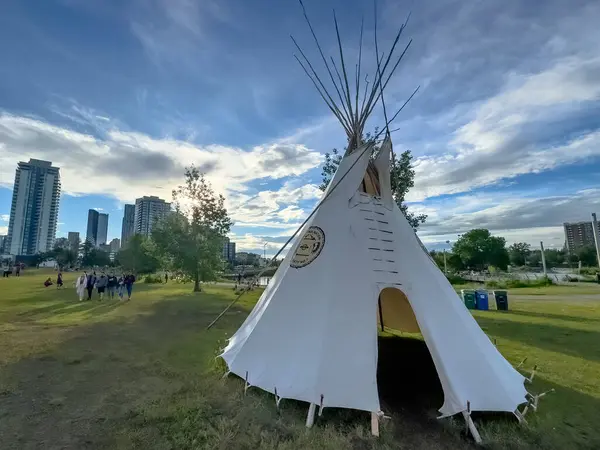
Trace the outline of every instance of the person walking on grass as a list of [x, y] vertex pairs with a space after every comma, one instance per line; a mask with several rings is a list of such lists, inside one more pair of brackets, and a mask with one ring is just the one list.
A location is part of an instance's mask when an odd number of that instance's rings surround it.
[[120, 300], [124, 300], [123, 299], [125, 288], [125, 277], [123, 274], [119, 277], [118, 282], [118, 295], [120, 298]]
[[80, 302], [84, 300], [87, 283], [87, 274], [85, 271], [83, 274], [78, 277], [75, 283], [75, 286], [78, 297]]
[[96, 274], [94, 271], [92, 274], [88, 275], [86, 284], [87, 294], [88, 292], [88, 297], [87, 299], [88, 301], [92, 299], [92, 295], [97, 279]]
[[101, 275], [98, 279], [96, 283], [96, 285], [99, 297], [98, 301], [103, 301], [104, 293], [108, 283], [108, 279], [104, 273], [101, 273]]
[[127, 291], [128, 296], [128, 300], [131, 300], [132, 291], [133, 285], [136, 280], [135, 276], [131, 273], [124, 277], [124, 284]]
[[59, 270], [57, 277], [57, 283], [56, 281], [57, 286], [57, 289], [61, 289], [59, 288], [64, 287], [63, 284], [63, 279], [62, 274]]
[[169, 283], [168, 282], [169, 277], [168, 272], [165, 272], [165, 284]]
[[108, 276], [107, 285], [108, 291], [108, 295], [110, 299], [114, 299], [116, 290], [118, 285], [118, 280], [114, 273], [112, 273]]

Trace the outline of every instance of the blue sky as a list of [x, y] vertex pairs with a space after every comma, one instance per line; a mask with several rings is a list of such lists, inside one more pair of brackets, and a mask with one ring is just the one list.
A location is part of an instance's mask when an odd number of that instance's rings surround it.
[[[110, 214], [109, 237], [120, 237], [122, 205], [142, 195], [158, 195], [169, 200], [171, 189], [182, 181], [183, 167], [193, 163], [203, 168], [216, 189], [227, 197], [228, 208], [236, 223], [231, 235], [241, 249], [261, 251], [264, 241], [272, 254], [309, 212], [318, 199], [322, 153], [344, 146], [345, 136], [294, 59], [289, 33], [294, 35], [315, 63], [319, 63], [297, 1], [272, 0], [129, 0], [49, 0], [44, 2], [7, 0], [0, 21], [0, 233], [6, 232], [15, 164], [31, 157], [50, 160], [60, 167], [63, 185], [58, 235], [84, 230], [88, 208], [98, 208]], [[600, 40], [600, 4], [596, 1], [523, 1], [463, 2], [456, 0], [378, 1], [380, 45], [387, 48], [410, 9], [412, 15], [402, 42], [414, 41], [385, 95], [389, 107], [399, 106], [418, 84], [422, 88], [394, 123], [395, 150], [411, 149], [415, 158], [416, 183], [409, 195], [412, 210], [426, 212], [430, 218], [419, 233], [427, 246], [437, 247], [470, 228], [484, 225], [508, 240], [562, 246], [562, 222], [586, 220], [592, 211], [600, 211]], [[336, 9], [347, 56], [353, 66], [361, 17], [365, 16], [365, 71], [372, 61], [373, 1], [304, 0], [327, 55], [336, 53], [331, 9]], [[376, 109], [367, 129], [383, 124], [382, 112]]]

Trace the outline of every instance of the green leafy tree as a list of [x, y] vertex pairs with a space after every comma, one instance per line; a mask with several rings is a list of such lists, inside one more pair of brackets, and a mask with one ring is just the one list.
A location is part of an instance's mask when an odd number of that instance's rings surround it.
[[583, 266], [593, 267], [598, 265], [597, 262], [597, 257], [595, 248], [592, 246], [584, 246], [576, 249], [575, 254], [577, 258], [581, 262]]
[[54, 250], [55, 258], [58, 264], [61, 269], [67, 267], [75, 265], [77, 261], [77, 254], [73, 251], [67, 248], [59, 248]]
[[171, 262], [172, 269], [180, 271], [194, 279], [194, 292], [201, 291], [200, 281], [215, 280], [217, 271], [222, 269], [222, 251], [223, 239], [229, 231], [232, 224], [224, 204], [224, 196], [216, 195], [210, 185], [194, 166], [186, 169], [185, 176], [185, 183], [173, 191], [173, 202], [175, 210], [153, 228], [152, 237], [158, 252]]
[[62, 238], [57, 238], [54, 242], [54, 249], [68, 249], [69, 247], [69, 242], [67, 238], [61, 237]]
[[87, 267], [91, 267], [98, 266], [102, 267], [111, 265], [110, 257], [108, 253], [99, 249], [95, 248], [92, 243], [86, 240], [83, 244], [81, 248], [81, 255], [82, 253], [81, 262], [82, 266]]
[[530, 267], [537, 267], [541, 266], [542, 262], [541, 261], [541, 250], [532, 250], [527, 258], [527, 265]]
[[130, 271], [139, 274], [156, 272], [162, 264], [156, 254], [152, 240], [139, 234], [134, 234], [128, 241], [126, 247], [118, 252], [115, 259], [115, 263], [127, 271]]
[[506, 271], [509, 261], [509, 255], [505, 245], [505, 239], [502, 237], [492, 236], [488, 229], [473, 229], [461, 236], [454, 244], [452, 249], [453, 253], [459, 256], [462, 262], [466, 267], [481, 270], [491, 265]]
[[91, 254], [94, 250], [94, 246], [93, 245], [90, 241], [86, 240], [82, 243], [80, 251], [81, 255], [81, 262], [82, 266], [86, 266], [85, 267], [93, 265], [92, 263], [92, 259]]
[[[397, 157], [394, 158], [390, 166], [390, 177], [392, 194], [398, 206], [405, 216], [412, 227], [416, 230], [420, 225], [426, 221], [428, 215], [420, 214], [415, 214], [409, 211], [405, 201], [406, 194], [414, 185], [414, 179], [415, 173], [412, 163], [412, 155], [410, 151], [406, 150]], [[325, 161], [322, 168], [322, 184], [318, 187], [323, 191], [325, 191], [342, 160], [342, 156], [337, 149], [333, 149], [331, 154], [326, 152]], [[379, 148], [376, 144], [373, 148], [372, 156], [377, 155]], [[365, 141], [374, 141], [374, 137], [367, 133]]]
[[437, 250], [433, 250], [429, 252], [431, 257], [439, 268], [444, 271], [444, 256], [443, 252], [435, 251]]
[[565, 263], [565, 252], [560, 249], [545, 249], [545, 255], [546, 263], [548, 268], [557, 267]]
[[508, 248], [510, 263], [516, 266], [525, 266], [527, 259], [531, 252], [531, 245], [523, 242], [518, 242], [513, 244]]

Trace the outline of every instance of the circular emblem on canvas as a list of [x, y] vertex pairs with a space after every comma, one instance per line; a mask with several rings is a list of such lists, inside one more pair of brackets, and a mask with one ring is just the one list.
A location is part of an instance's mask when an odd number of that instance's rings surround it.
[[290, 266], [294, 268], [301, 268], [306, 266], [313, 262], [320, 254], [325, 244], [325, 235], [322, 229], [316, 226], [311, 226], [304, 235], [291, 261]]

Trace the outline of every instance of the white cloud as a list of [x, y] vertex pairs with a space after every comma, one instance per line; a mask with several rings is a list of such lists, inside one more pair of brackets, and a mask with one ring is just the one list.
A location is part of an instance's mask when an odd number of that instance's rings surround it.
[[[562, 247], [564, 243], [563, 222], [591, 221], [590, 213], [600, 210], [600, 189], [586, 189], [564, 195], [556, 196], [523, 197], [520, 193], [465, 195], [433, 203], [426, 207], [425, 212], [430, 214], [428, 220], [419, 230], [419, 235], [426, 245], [441, 244], [448, 240], [454, 243], [460, 234], [474, 228], [488, 228], [493, 234], [505, 237], [508, 244], [516, 242], [526, 242], [537, 246], [541, 240], [549, 247]], [[417, 211], [419, 205], [412, 209]]]
[[[157, 195], [169, 200], [172, 188], [183, 181], [183, 167], [193, 164], [205, 173], [217, 192], [225, 194], [236, 192], [244, 199], [243, 192], [247, 191], [246, 182], [263, 178], [276, 179], [300, 175], [320, 164], [321, 157], [319, 153], [297, 144], [267, 144], [254, 147], [248, 151], [238, 148], [215, 145], [197, 146], [188, 142], [168, 138], [158, 139], [141, 133], [124, 131], [114, 127], [107, 131], [104, 138], [99, 138], [60, 127], [35, 119], [3, 113], [0, 118], [0, 184], [11, 188], [17, 162], [29, 158], [48, 159], [61, 169], [62, 191], [72, 195], [95, 194], [110, 195], [123, 202], [129, 202], [144, 195]], [[273, 206], [286, 201], [299, 201], [314, 193], [314, 186], [294, 189], [285, 189], [279, 194], [267, 192], [258, 195], [255, 205], [267, 203]]]
[[600, 155], [600, 131], [582, 131], [574, 136], [571, 129], [561, 129], [562, 123], [575, 120], [582, 111], [583, 106], [600, 100], [600, 58], [587, 59], [572, 57], [562, 60], [550, 69], [536, 74], [524, 76], [512, 75], [503, 91], [482, 103], [477, 110], [474, 118], [457, 130], [449, 144], [450, 151], [436, 155], [418, 157], [415, 162], [415, 186], [408, 195], [408, 200], [417, 201], [439, 195], [463, 192], [525, 174], [542, 172]]
[[317, 186], [309, 184], [295, 188], [292, 182], [285, 182], [281, 188], [276, 191], [270, 190], [261, 191], [253, 195], [242, 193], [235, 193], [228, 197], [228, 208], [238, 227], [264, 227], [284, 229], [296, 228], [299, 224], [297, 221], [305, 217], [308, 213], [295, 205], [304, 201], [314, 201], [320, 197], [322, 193]]
[[0, 217], [0, 222], [8, 222], [10, 219], [10, 215], [8, 214], [1, 214]]

